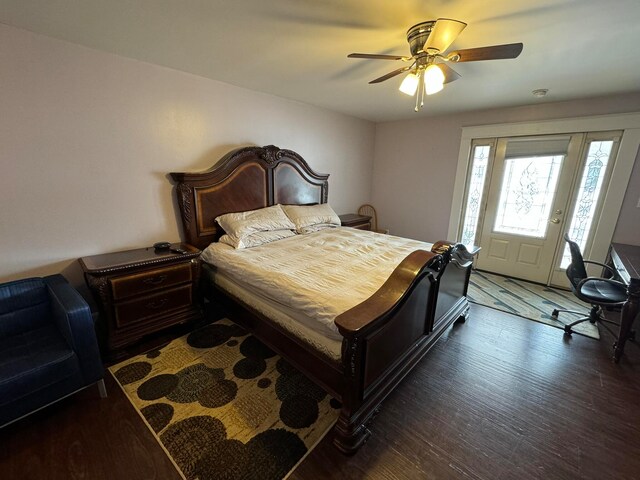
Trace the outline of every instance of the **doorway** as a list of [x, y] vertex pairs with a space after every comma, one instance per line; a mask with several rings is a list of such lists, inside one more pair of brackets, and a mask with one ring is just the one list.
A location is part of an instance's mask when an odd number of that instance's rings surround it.
[[622, 132], [608, 132], [510, 137], [473, 140], [471, 150], [470, 165], [461, 224], [461, 242], [479, 245], [482, 249], [475, 264], [478, 269], [548, 285], [568, 286], [564, 270], [569, 263], [563, 237], [565, 231], [580, 245], [583, 251], [588, 247], [601, 214], [604, 194], [607, 190]]

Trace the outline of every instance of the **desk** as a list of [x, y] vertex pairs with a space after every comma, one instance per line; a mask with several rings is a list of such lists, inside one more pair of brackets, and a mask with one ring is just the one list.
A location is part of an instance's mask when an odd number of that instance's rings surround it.
[[640, 311], [640, 246], [635, 246], [622, 244], [612, 243], [610, 251], [611, 260], [618, 273], [621, 278], [627, 285], [627, 290], [628, 300], [623, 304], [620, 328], [617, 342], [614, 345], [614, 359], [617, 363], [623, 353], [625, 344], [629, 336], [634, 321]]

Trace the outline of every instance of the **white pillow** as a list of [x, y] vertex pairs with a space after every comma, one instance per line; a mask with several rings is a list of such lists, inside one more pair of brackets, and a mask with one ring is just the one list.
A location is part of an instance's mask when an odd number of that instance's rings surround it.
[[304, 234], [313, 233], [324, 229], [331, 228], [336, 228], [339, 226], [334, 224], [320, 223], [322, 224], [318, 224], [305, 227], [301, 228], [299, 232], [297, 233]]
[[283, 205], [282, 207], [286, 214], [295, 225], [296, 232], [301, 233], [304, 228], [320, 224], [327, 224], [340, 226], [341, 222], [338, 216], [329, 204], [319, 204], [315, 205], [304, 206], [292, 205]]
[[224, 235], [218, 240], [221, 242], [231, 246], [237, 249], [251, 248], [257, 246], [296, 235], [296, 233], [291, 230], [275, 230], [271, 231], [257, 232], [243, 237], [238, 240], [234, 239], [228, 235]]
[[225, 232], [229, 236], [233, 242], [239, 242], [242, 238], [257, 232], [280, 230], [292, 230], [296, 228], [292, 222], [287, 216], [280, 205], [273, 206], [250, 211], [223, 214], [215, 219]]

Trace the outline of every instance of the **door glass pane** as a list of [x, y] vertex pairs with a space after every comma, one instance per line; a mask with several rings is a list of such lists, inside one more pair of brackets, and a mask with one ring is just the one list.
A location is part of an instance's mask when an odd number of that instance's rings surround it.
[[[570, 238], [580, 246], [582, 252], [584, 251], [595, 213], [614, 142], [610, 140], [591, 141], [581, 179], [577, 196], [576, 204], [568, 233]], [[569, 248], [566, 244], [561, 263], [561, 268], [565, 268], [569, 265], [571, 258]]]
[[554, 199], [561, 165], [564, 155], [548, 156], [508, 158], [504, 160], [504, 173], [494, 228], [494, 232], [541, 238], [545, 237], [550, 213]]
[[474, 244], [476, 238], [477, 226], [486, 176], [490, 148], [489, 144], [484, 146], [475, 146], [473, 155], [469, 185], [466, 201], [465, 214], [462, 231], [461, 243], [469, 245]]

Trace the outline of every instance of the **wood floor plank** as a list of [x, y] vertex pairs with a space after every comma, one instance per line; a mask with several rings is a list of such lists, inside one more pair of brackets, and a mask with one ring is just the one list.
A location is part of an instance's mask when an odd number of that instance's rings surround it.
[[92, 387], [0, 430], [0, 476], [7, 479], [34, 480], [56, 480], [85, 479], [95, 480], [132, 479], [165, 479], [170, 480], [182, 478], [113, 378], [108, 373], [105, 380], [109, 397], [103, 399], [99, 398], [97, 387]]
[[[640, 347], [629, 341], [621, 364], [611, 362], [613, 338], [603, 331], [601, 341], [575, 335], [568, 340], [561, 330], [473, 304], [468, 322], [454, 325], [384, 403], [380, 413], [371, 425], [373, 436], [354, 457], [346, 457], [336, 451], [328, 435], [291, 475], [291, 480], [326, 479], [361, 479], [384, 480], [449, 479], [496, 480], [563, 479], [640, 480]], [[100, 400], [96, 388], [85, 391], [0, 431], [0, 477], [12, 479], [176, 479], [181, 477], [117, 385], [108, 378], [109, 398]]]
[[[329, 438], [325, 439], [292, 475], [291, 479], [322, 478], [349, 478], [349, 471], [355, 467], [368, 478], [450, 478], [511, 479], [640, 478], [640, 364], [640, 348], [628, 346], [623, 360], [617, 365], [611, 361], [613, 339], [604, 331], [600, 341], [576, 335], [568, 340], [560, 330], [474, 304], [469, 322], [454, 326], [387, 400], [372, 427], [374, 435], [355, 457], [348, 460], [334, 454]], [[371, 451], [385, 451], [385, 471], [397, 476], [380, 475], [378, 466], [369, 462]], [[388, 435], [391, 430], [400, 439], [389, 442]], [[407, 459], [415, 466], [407, 467]], [[413, 477], [407, 469], [413, 468]]]

